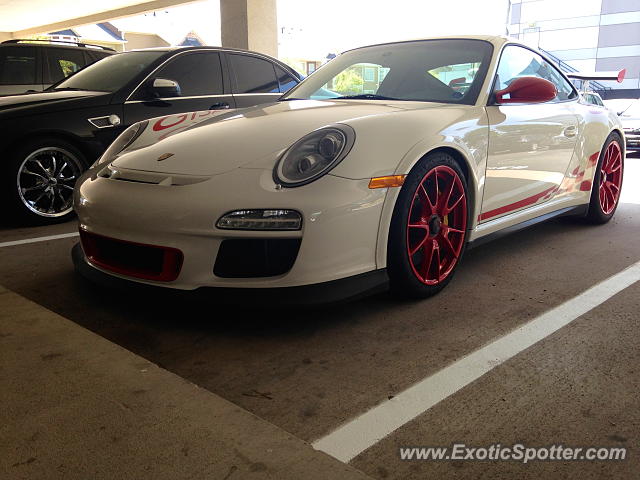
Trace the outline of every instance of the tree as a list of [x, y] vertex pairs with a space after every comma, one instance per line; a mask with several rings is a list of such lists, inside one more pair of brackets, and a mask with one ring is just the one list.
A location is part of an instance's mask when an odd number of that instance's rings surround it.
[[333, 89], [341, 94], [357, 94], [362, 93], [362, 88], [364, 81], [358, 72], [352, 69], [346, 69], [335, 77], [333, 82], [334, 86]]
[[64, 75], [66, 77], [76, 72], [78, 68], [76, 64], [70, 61], [66, 60], [59, 60], [60, 65]]

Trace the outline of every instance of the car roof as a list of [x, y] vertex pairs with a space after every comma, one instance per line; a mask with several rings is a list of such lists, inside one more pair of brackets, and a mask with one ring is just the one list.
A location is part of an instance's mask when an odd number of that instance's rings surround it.
[[476, 40], [485, 41], [491, 43], [495, 46], [499, 47], [506, 43], [515, 42], [513, 43], [523, 44], [517, 39], [504, 35], [448, 35], [446, 36], [438, 36], [404, 39], [391, 42], [383, 42], [383, 43], [367, 45], [347, 50], [343, 53], [364, 48], [375, 46], [391, 45], [404, 43], [435, 40]]
[[222, 52], [233, 52], [250, 54], [262, 57], [276, 63], [290, 73], [292, 73], [298, 80], [302, 80], [304, 77], [293, 68], [282, 61], [276, 58], [264, 53], [242, 49], [220, 46], [167, 46], [165, 47], [155, 47], [140, 49], [135, 49], [120, 53], [121, 54], [125, 54], [133, 52], [156, 51], [166, 54], [185, 51], [197, 51], [208, 50]]
[[101, 45], [89, 44], [81, 42], [75, 42], [58, 40], [40, 39], [11, 39], [0, 42], [0, 47], [5, 46], [32, 47], [35, 45], [47, 48], [62, 48], [83, 49], [97, 52], [102, 51], [112, 53], [118, 53], [112, 48]]
[[128, 51], [150, 51], [173, 52], [179, 51], [200, 50], [204, 49], [218, 51], [229, 51], [243, 53], [248, 53], [261, 55], [267, 57], [274, 58], [269, 55], [264, 53], [235, 48], [230, 47], [218, 46], [177, 46], [155, 47], [140, 49], [136, 49]]

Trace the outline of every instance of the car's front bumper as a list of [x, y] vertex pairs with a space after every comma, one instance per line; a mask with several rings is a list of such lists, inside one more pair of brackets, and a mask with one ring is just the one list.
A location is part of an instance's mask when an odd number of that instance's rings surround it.
[[[377, 237], [382, 208], [386, 193], [383, 189], [368, 189], [368, 180], [354, 180], [328, 175], [304, 187], [278, 190], [273, 181], [271, 171], [260, 169], [237, 169], [193, 184], [169, 186], [95, 177], [82, 181], [77, 190], [75, 201], [81, 229], [93, 234], [119, 240], [180, 250], [185, 256], [179, 275], [174, 281], [160, 283], [107, 271], [95, 265], [90, 267], [111, 276], [184, 290], [210, 287], [250, 289], [292, 287], [320, 284], [375, 271], [385, 267], [376, 265]], [[214, 267], [222, 242], [232, 239], [299, 239], [300, 245], [295, 262], [289, 271], [282, 275], [238, 278], [223, 278], [214, 274]], [[220, 216], [231, 211], [251, 208], [292, 209], [299, 211], [304, 218], [301, 231], [249, 231], [217, 229], [215, 225]]]
[[[388, 277], [385, 268], [336, 280], [303, 286], [273, 288], [201, 287], [194, 291], [175, 291], [174, 294], [190, 299], [196, 297], [226, 305], [240, 305], [247, 308], [260, 309], [283, 305], [290, 306], [302, 306], [325, 305], [349, 301], [383, 292], [388, 289]], [[72, 249], [71, 255], [76, 271], [85, 278], [101, 286], [128, 292], [146, 292], [152, 295], [157, 292], [158, 286], [139, 282], [109, 274], [93, 266], [87, 259], [79, 242]]]

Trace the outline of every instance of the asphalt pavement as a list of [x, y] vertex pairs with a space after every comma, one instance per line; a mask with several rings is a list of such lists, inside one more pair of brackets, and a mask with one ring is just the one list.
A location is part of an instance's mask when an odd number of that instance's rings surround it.
[[[90, 284], [75, 274], [69, 254], [77, 236], [26, 243], [16, 242], [75, 233], [75, 222], [49, 227], [0, 229], [0, 285], [200, 387], [309, 444], [329, 436], [336, 429], [515, 330], [640, 261], [640, 154], [627, 157], [622, 202], [612, 222], [599, 227], [572, 220], [554, 220], [468, 251], [452, 283], [436, 297], [420, 301], [399, 301], [385, 294], [338, 306], [311, 310], [218, 305], [215, 301], [181, 296], [116, 292]], [[639, 284], [632, 284], [607, 299], [435, 404], [349, 460], [350, 465], [374, 478], [633, 478], [640, 469], [637, 446], [640, 440], [639, 359]], [[479, 446], [521, 444], [536, 446], [561, 445], [629, 448], [625, 461], [473, 461], [455, 460], [401, 461], [399, 448], [448, 446], [456, 442]]]

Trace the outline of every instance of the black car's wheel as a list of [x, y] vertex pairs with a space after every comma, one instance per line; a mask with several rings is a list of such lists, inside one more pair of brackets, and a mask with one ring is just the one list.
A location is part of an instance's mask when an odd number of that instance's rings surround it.
[[28, 142], [12, 151], [9, 157], [9, 173], [3, 176], [4, 184], [3, 192], [9, 205], [9, 215], [18, 222], [32, 224], [50, 224], [68, 220], [73, 214], [73, 191], [76, 180], [86, 168], [85, 156], [71, 144], [62, 140], [44, 138]]
[[590, 223], [601, 224], [608, 222], [613, 216], [618, 206], [623, 177], [624, 163], [624, 159], [622, 153], [622, 138], [616, 133], [612, 133], [607, 139], [600, 154], [594, 177], [592, 190], [588, 213], [586, 218]]
[[421, 298], [433, 295], [441, 290], [449, 283], [462, 256], [466, 245], [468, 218], [470, 208], [465, 177], [456, 161], [449, 154], [437, 152], [426, 157], [412, 169], [405, 181], [396, 203], [390, 229], [388, 249], [388, 263], [387, 268], [393, 292], [408, 297]]

